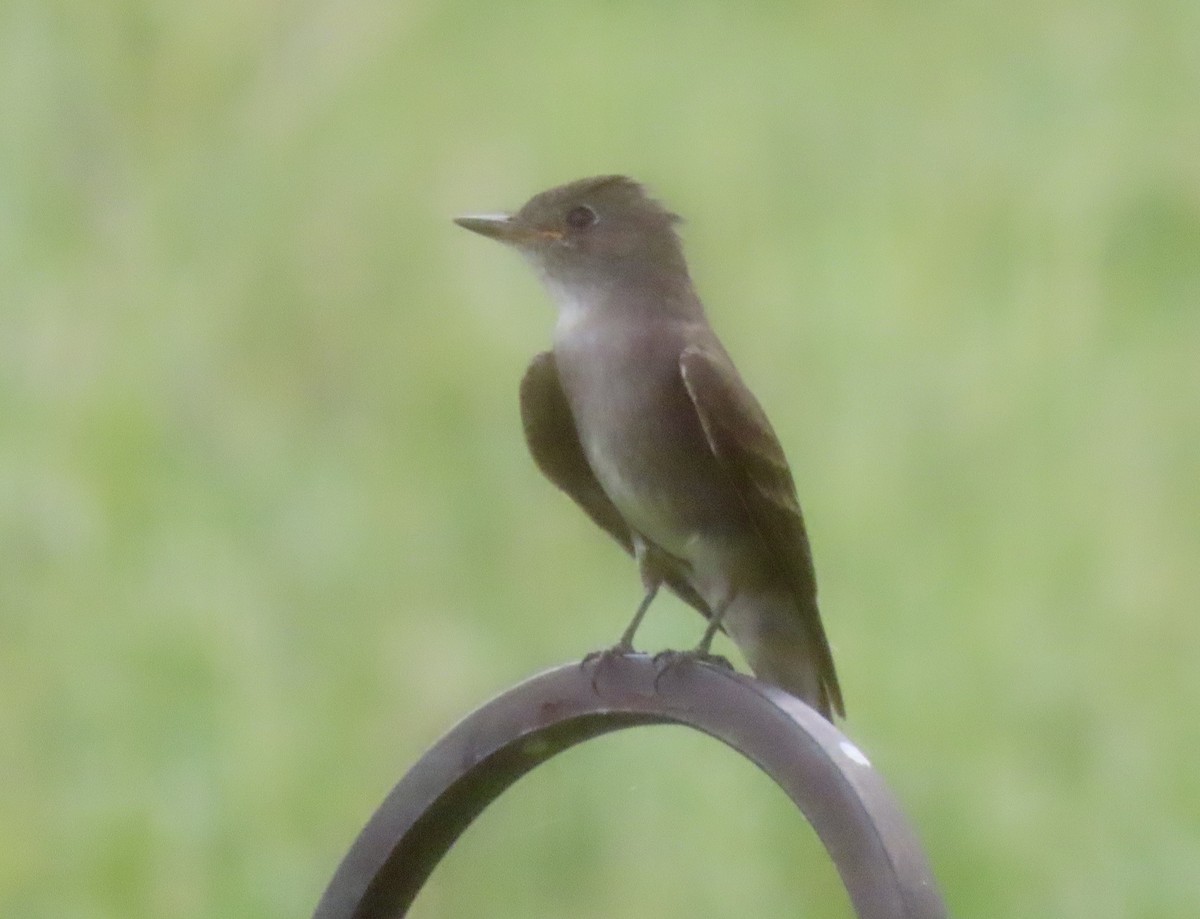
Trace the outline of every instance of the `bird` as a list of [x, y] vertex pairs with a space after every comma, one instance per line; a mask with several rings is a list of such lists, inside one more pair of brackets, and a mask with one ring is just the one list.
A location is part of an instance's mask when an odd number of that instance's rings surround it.
[[708, 619], [699, 644], [687, 654], [708, 659], [716, 632], [726, 632], [758, 679], [787, 691], [833, 722], [834, 713], [845, 718], [844, 701], [818, 605], [814, 563], [792, 473], [773, 427], [712, 327], [692, 282], [677, 227], [681, 220], [636, 181], [620, 174], [585, 178], [536, 194], [516, 212], [455, 217], [457, 225], [515, 248], [533, 268], [557, 309], [552, 348], [534, 356], [521, 381], [519, 399], [523, 432], [536, 467], [636, 561], [644, 593], [627, 628], [607, 654], [632, 653], [635, 633], [663, 585]]

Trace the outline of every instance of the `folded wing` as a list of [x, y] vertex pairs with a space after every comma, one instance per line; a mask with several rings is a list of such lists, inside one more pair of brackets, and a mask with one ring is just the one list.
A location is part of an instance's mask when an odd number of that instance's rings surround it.
[[825, 697], [835, 710], [844, 717], [844, 704], [831, 653], [817, 607], [815, 572], [803, 519], [787, 460], [767, 417], [719, 345], [705, 347], [695, 346], [685, 349], [680, 360], [681, 373], [711, 449], [726, 472], [762, 541], [762, 546], [781, 581], [786, 584], [796, 601], [795, 607], [808, 636]]
[[[527, 444], [537, 466], [546, 477], [575, 501], [591, 520], [618, 542], [627, 553], [633, 554], [633, 540], [629, 526], [597, 480], [585, 456], [568, 402], [561, 384], [552, 352], [547, 351], [537, 355], [528, 367], [520, 387], [520, 402], [522, 421]], [[708, 605], [678, 572], [664, 572], [665, 583], [677, 595], [707, 618], [711, 615]]]

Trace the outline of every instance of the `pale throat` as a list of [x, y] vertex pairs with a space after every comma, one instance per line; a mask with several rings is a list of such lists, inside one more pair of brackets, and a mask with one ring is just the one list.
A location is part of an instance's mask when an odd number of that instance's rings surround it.
[[561, 282], [546, 275], [542, 280], [555, 305], [558, 313], [555, 328], [555, 338], [557, 342], [578, 329], [589, 316], [593, 315], [601, 308], [606, 295], [602, 288], [583, 284]]

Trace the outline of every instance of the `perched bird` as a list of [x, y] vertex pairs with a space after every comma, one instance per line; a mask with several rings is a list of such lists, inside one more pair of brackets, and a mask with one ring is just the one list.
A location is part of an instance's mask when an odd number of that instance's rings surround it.
[[515, 247], [532, 264], [558, 309], [552, 349], [535, 356], [520, 385], [521, 414], [528, 446], [539, 469], [636, 559], [646, 595], [612, 653], [630, 651], [637, 626], [663, 583], [708, 619], [708, 625], [694, 654], [707, 657], [716, 631], [726, 630], [759, 678], [783, 688], [828, 717], [845, 714], [842, 695], [818, 609], [813, 561], [789, 466], [769, 421], [710, 326], [691, 281], [675, 226], [678, 219], [630, 178], [612, 175], [580, 180], [536, 195], [515, 214], [459, 217], [458, 225]]

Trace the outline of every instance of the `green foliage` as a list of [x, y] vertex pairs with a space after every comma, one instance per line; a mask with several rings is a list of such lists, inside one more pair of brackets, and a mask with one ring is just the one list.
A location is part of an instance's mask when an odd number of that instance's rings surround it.
[[[954, 914], [975, 917], [1192, 917], [1200, 898], [1200, 669], [1200, 156], [1199, 6], [1170, 0], [944, 5], [324, 3], [10, 2], [0, 10], [0, 813], [0, 914], [28, 919], [306, 915], [360, 824], [404, 769], [459, 716], [518, 678], [616, 639], [639, 595], [631, 565], [535, 472], [523, 449], [514, 395], [525, 360], [549, 341], [550, 307], [518, 259], [451, 226], [454, 213], [518, 206], [530, 192], [586, 174], [623, 170], [647, 182], [687, 218], [688, 250], [714, 322], [771, 414], [791, 457], [812, 532], [827, 623], [848, 697], [848, 732], [870, 752], [918, 825]], [[474, 827], [421, 895], [418, 916], [850, 915], [811, 835], [762, 776], [703, 738], [649, 728], [575, 750], [522, 782]], [[649, 648], [693, 643], [700, 623], [678, 603], [661, 601], [642, 636]]]

